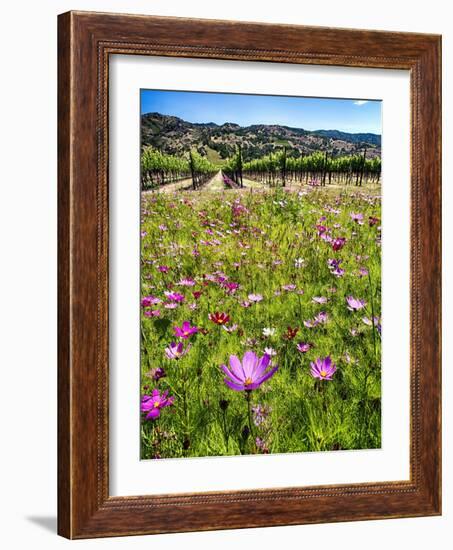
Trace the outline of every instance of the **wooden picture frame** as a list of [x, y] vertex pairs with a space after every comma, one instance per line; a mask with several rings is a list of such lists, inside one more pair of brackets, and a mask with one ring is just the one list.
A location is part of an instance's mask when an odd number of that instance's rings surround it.
[[[326, 28], [80, 12], [60, 14], [58, 24], [59, 71], [58, 134], [58, 231], [59, 235], [58, 314], [58, 533], [68, 538], [80, 538], [251, 527], [433, 515], [441, 514], [441, 236], [441, 38], [435, 35]], [[409, 70], [411, 103], [411, 380], [410, 481], [359, 484], [128, 497], [109, 497], [108, 443], [109, 439], [108, 244], [108, 121], [109, 55], [113, 54], [223, 59]]]

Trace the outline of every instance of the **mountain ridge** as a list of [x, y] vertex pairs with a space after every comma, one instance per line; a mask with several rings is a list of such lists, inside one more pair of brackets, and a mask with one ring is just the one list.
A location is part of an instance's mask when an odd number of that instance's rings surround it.
[[165, 115], [155, 112], [141, 114], [141, 128], [142, 146], [154, 146], [167, 154], [183, 155], [194, 149], [214, 161], [220, 162], [235, 153], [240, 144], [245, 161], [257, 158], [286, 146], [289, 153], [294, 155], [309, 154], [318, 151], [326, 151], [333, 156], [348, 155], [367, 149], [367, 158], [381, 155], [381, 135], [365, 132], [350, 133], [337, 130], [310, 130], [278, 124], [256, 124], [244, 126], [231, 122], [219, 124], [213, 122], [203, 123], [193, 123], [172, 115]]

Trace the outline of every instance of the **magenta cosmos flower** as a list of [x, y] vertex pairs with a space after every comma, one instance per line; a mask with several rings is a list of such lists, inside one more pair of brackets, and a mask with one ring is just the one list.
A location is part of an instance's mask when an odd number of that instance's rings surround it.
[[165, 353], [168, 358], [177, 360], [181, 358], [185, 355], [187, 354], [190, 349], [189, 345], [185, 350], [182, 342], [177, 343], [173, 342], [166, 348], [165, 349]]
[[192, 335], [198, 332], [198, 328], [195, 326], [191, 326], [189, 321], [184, 321], [181, 327], [177, 326], [174, 327], [174, 331], [176, 336], [177, 337], [185, 339], [189, 338]]
[[340, 237], [334, 239], [331, 244], [334, 251], [338, 251], [342, 249], [346, 242], [346, 238], [342, 237]]
[[267, 370], [271, 363], [271, 357], [266, 354], [260, 358], [252, 351], [246, 351], [241, 362], [236, 355], [231, 355], [229, 361], [230, 369], [225, 365], [221, 365], [221, 369], [228, 376], [223, 380], [227, 386], [236, 391], [250, 391], [258, 388], [262, 383], [270, 378], [277, 371], [278, 367], [276, 366]]
[[154, 296], [146, 296], [142, 298], [141, 303], [142, 307], [150, 307], [150, 306], [159, 304], [163, 301], [162, 300]]
[[310, 363], [311, 369], [311, 375], [315, 378], [322, 380], [332, 380], [333, 375], [336, 371], [336, 365], [332, 363], [330, 356], [328, 356], [322, 359], [318, 357], [315, 361]]
[[364, 300], [357, 299], [352, 296], [349, 296], [345, 298], [348, 305], [349, 306], [347, 306], [350, 311], [357, 311], [365, 307], [366, 303]]
[[184, 301], [184, 296], [181, 294], [176, 292], [166, 291], [164, 293], [168, 300], [172, 302], [180, 302]]
[[168, 389], [161, 394], [158, 389], [154, 389], [151, 395], [143, 395], [141, 403], [141, 412], [147, 413], [145, 419], [155, 419], [159, 417], [161, 409], [168, 406], [172, 405], [174, 401], [174, 397], [172, 396], [168, 397]]

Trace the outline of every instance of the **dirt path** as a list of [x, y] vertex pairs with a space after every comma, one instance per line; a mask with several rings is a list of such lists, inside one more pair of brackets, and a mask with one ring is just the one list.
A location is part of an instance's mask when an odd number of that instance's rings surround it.
[[150, 194], [157, 192], [164, 193], [172, 193], [176, 191], [188, 190], [192, 188], [192, 178], [188, 178], [180, 181], [162, 186], [153, 190], [149, 190], [143, 191], [144, 196]]
[[202, 191], [221, 191], [225, 189], [225, 184], [224, 186], [221, 170], [219, 170], [215, 175], [207, 184], [202, 187]]

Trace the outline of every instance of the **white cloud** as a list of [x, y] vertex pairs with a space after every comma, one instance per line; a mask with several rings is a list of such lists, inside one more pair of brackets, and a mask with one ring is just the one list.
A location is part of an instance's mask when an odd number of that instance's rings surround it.
[[361, 106], [369, 102], [366, 100], [356, 100], [358, 101], [354, 101], [354, 105]]

